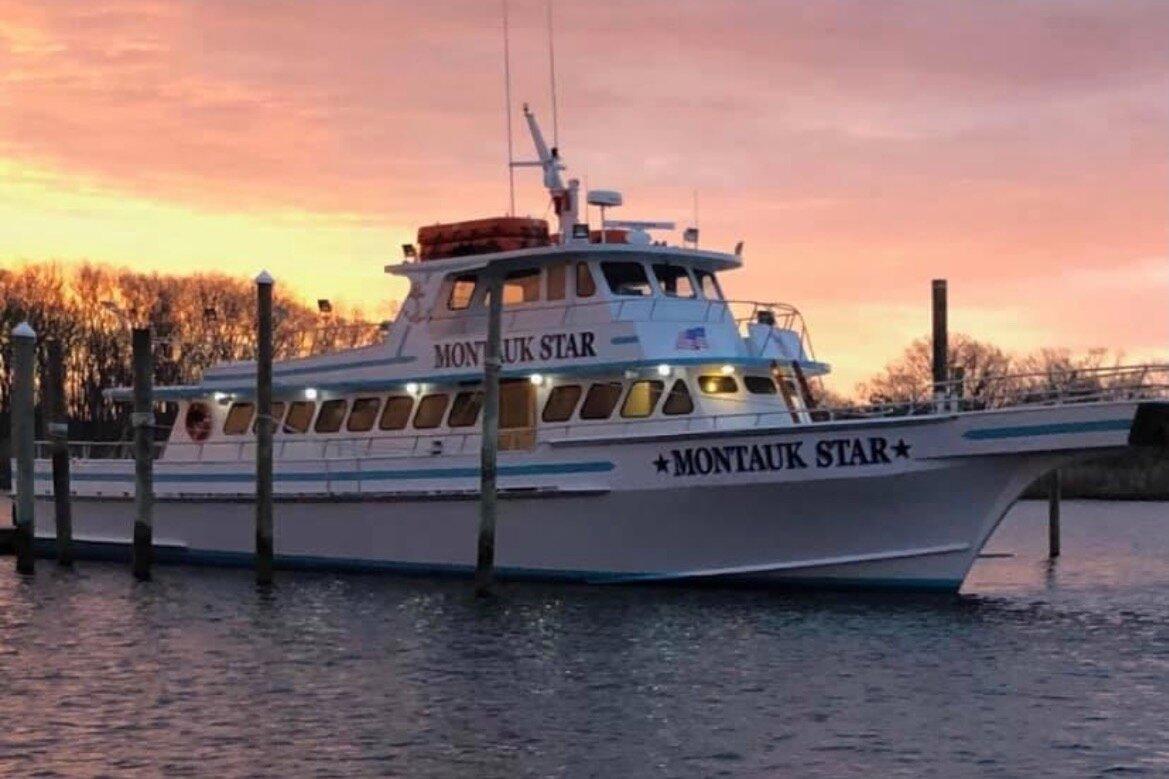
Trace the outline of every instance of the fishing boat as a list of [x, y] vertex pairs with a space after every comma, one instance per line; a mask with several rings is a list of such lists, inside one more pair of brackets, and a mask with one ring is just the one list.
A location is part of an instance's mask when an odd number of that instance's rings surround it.
[[[1083, 375], [1027, 393], [971, 392], [961, 379], [931, 385], [922, 401], [838, 410], [817, 407], [815, 386], [831, 368], [815, 354], [800, 311], [785, 303], [728, 301], [721, 279], [745, 264], [741, 244], [730, 252], [700, 248], [695, 228], [670, 243], [671, 223], [606, 219], [623, 198], [615, 191], [582, 192], [526, 107], [524, 112], [557, 222], [509, 216], [427, 227], [387, 271], [410, 282], [404, 306], [376, 345], [276, 363], [274, 371], [276, 566], [284, 567], [469, 574], [474, 568], [479, 507], [488, 275], [502, 274], [502, 380], [499, 394], [497, 576], [597, 582], [748, 580], [776, 584], [955, 591], [1008, 508], [1037, 477], [1076, 460], [1136, 446], [1169, 446], [1169, 405], [1165, 369], [1146, 366], [1099, 372], [1086, 390]], [[239, 361], [210, 368], [197, 385], [156, 388], [154, 398], [177, 403], [177, 417], [153, 464], [155, 559], [182, 563], [251, 564], [254, 535], [257, 365]], [[80, 556], [129, 554], [134, 463], [75, 444], [72, 473], [75, 548]], [[51, 463], [41, 458], [36, 467], [37, 541], [49, 547], [53, 537]], [[599, 224], [589, 225], [581, 196], [602, 212]], [[129, 388], [113, 388], [111, 399], [129, 401]]]

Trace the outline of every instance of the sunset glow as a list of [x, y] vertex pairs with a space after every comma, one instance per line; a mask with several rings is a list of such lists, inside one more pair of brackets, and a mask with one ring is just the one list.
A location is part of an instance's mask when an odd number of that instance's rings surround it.
[[[1169, 341], [1169, 4], [1162, 2], [907, 3], [864, 0], [837, 3], [577, 2], [556, 3], [561, 148], [574, 176], [625, 192], [624, 217], [691, 221], [692, 193], [698, 191], [703, 246], [728, 249], [745, 240], [747, 266], [725, 279], [731, 297], [787, 300], [807, 316], [818, 357], [835, 365], [837, 388], [846, 392], [927, 330], [929, 279], [950, 279], [952, 328], [1015, 350], [1049, 346], [1122, 348], [1132, 359], [1167, 357]], [[502, 213], [507, 205], [499, 4], [456, 2], [43, 2], [0, 2], [0, 262], [93, 260], [166, 271], [213, 269], [248, 277], [263, 267], [306, 298], [328, 297], [378, 312], [405, 290], [382, 270], [421, 224]], [[511, 3], [517, 151], [531, 153], [519, 120], [519, 102], [529, 100], [550, 132], [543, 0]], [[518, 211], [539, 216], [548, 210], [535, 173], [519, 171]]]

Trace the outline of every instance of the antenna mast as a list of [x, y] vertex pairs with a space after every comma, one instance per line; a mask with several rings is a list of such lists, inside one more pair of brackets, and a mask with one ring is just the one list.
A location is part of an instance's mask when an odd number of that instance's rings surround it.
[[553, 26], [553, 0], [547, 0], [547, 23], [550, 75], [550, 85], [553, 128], [553, 146], [559, 148], [558, 133], [558, 105]]
[[508, 0], [502, 0], [503, 41], [505, 94], [505, 110], [507, 141], [507, 162], [509, 193], [509, 205], [508, 216], [515, 216], [515, 195], [513, 138], [511, 108], [511, 89], [509, 35], [508, 10]]

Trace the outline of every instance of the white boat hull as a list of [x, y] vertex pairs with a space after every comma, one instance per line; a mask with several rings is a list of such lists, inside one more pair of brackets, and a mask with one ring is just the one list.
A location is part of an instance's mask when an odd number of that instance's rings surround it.
[[[502, 457], [496, 560], [499, 576], [605, 582], [724, 579], [803, 585], [957, 591], [985, 541], [1022, 490], [1039, 475], [1076, 457], [1126, 446], [1137, 402], [828, 425], [786, 430], [709, 433], [614, 442], [574, 442]], [[474, 566], [478, 518], [474, 458], [446, 456], [357, 462], [351, 470], [335, 462], [314, 472], [309, 462], [277, 465], [276, 564], [286, 567], [468, 573]], [[247, 462], [237, 471], [158, 463], [153, 533], [160, 561], [248, 565], [255, 537]], [[126, 554], [132, 536], [131, 482], [116, 477], [129, 463], [75, 463], [74, 534], [79, 555]], [[38, 467], [37, 535], [45, 547], [53, 535], [52, 502], [48, 495], [47, 463]], [[819, 467], [815, 456], [824, 448], [832, 461]], [[907, 444], [904, 458], [892, 453], [895, 441]], [[797, 461], [783, 461], [785, 443]], [[835, 447], [822, 441], [859, 441]], [[770, 445], [773, 460], [758, 454]], [[709, 453], [723, 453], [722, 467]]]

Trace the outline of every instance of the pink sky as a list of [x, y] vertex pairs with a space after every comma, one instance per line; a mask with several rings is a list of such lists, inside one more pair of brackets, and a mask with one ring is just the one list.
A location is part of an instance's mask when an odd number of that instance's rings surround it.
[[[805, 311], [819, 356], [837, 366], [837, 388], [847, 391], [927, 330], [929, 279], [950, 278], [953, 328], [1014, 348], [1105, 346], [1164, 360], [1169, 347], [1169, 2], [983, 1], [964, 2], [559, 2], [556, 7], [562, 149], [573, 174], [626, 194], [625, 218], [690, 219], [692, 190], [699, 190], [703, 244], [718, 249], [745, 240], [748, 265], [725, 280], [733, 297], [787, 300]], [[499, 6], [493, 2], [98, 2], [0, 0], [0, 261], [91, 258], [148, 270], [216, 269], [249, 276], [264, 266], [302, 295], [359, 303], [373, 314], [404, 290], [380, 271], [420, 224], [499, 213], [506, 209]], [[550, 135], [543, 0], [512, 0], [514, 97], [532, 102]], [[520, 211], [543, 216], [547, 207], [534, 173], [518, 173]], [[517, 149], [530, 153], [516, 110]]]

